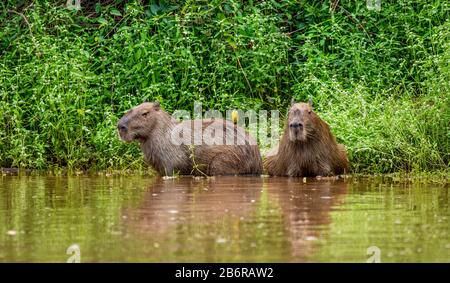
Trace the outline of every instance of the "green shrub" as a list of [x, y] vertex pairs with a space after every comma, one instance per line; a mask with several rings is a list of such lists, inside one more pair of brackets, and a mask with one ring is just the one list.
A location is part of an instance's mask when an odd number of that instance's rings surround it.
[[382, 1], [382, 11], [369, 11], [363, 1], [323, 1], [126, 1], [112, 0], [86, 5], [82, 11], [69, 11], [63, 5], [66, 1], [38, 1], [10, 0], [0, 4], [0, 157], [0, 166], [44, 169], [58, 167], [73, 169], [143, 168], [142, 157], [136, 145], [119, 142], [114, 125], [125, 110], [147, 99], [159, 99], [166, 110], [184, 109], [192, 110], [194, 101], [201, 101], [204, 109], [213, 108], [223, 111], [231, 108], [250, 109], [286, 109], [292, 96], [301, 101], [313, 96], [317, 111], [330, 125], [340, 141], [347, 146], [354, 172], [388, 172], [417, 170], [422, 171], [447, 169], [449, 164], [450, 134], [449, 123], [450, 41], [449, 4], [445, 1]]

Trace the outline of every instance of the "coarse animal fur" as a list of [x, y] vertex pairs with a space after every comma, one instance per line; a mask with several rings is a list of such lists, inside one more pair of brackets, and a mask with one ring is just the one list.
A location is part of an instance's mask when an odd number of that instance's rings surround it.
[[349, 164], [345, 148], [342, 144], [338, 144], [327, 123], [322, 120], [313, 110], [312, 103], [292, 103], [285, 126], [284, 133], [278, 145], [267, 153], [264, 162], [264, 167], [269, 175], [302, 177], [313, 176], [328, 176], [342, 174], [348, 171]]
[[[158, 102], [151, 103], [145, 102], [129, 110], [118, 122], [118, 130], [120, 138], [124, 141], [129, 142], [137, 140], [139, 143], [146, 160], [162, 176], [177, 174], [184, 175], [227, 175], [262, 174], [262, 161], [258, 145], [252, 137], [242, 128], [227, 120], [219, 119], [190, 120], [178, 122], [160, 107]], [[181, 143], [177, 136], [181, 132], [185, 132], [184, 139], [188, 143]], [[225, 140], [230, 137], [234, 139], [232, 144]], [[200, 140], [200, 144], [194, 142]]]

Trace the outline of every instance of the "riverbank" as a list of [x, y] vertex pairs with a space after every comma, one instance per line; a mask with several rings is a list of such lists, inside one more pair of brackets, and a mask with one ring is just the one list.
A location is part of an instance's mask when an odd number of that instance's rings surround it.
[[[384, 174], [363, 174], [357, 173], [344, 175], [333, 177], [309, 177], [302, 180], [306, 183], [312, 181], [333, 181], [342, 179], [356, 181], [379, 181], [385, 183], [408, 183], [412, 182], [417, 183], [429, 183], [440, 184], [446, 186], [450, 185], [450, 170], [441, 170], [443, 171], [419, 172], [400, 172]], [[37, 170], [13, 168], [0, 168], [0, 172], [2, 176], [32, 176], [55, 177], [72, 177], [76, 176], [91, 177], [99, 176], [100, 177], [110, 177], [133, 176], [150, 177], [161, 178], [155, 171], [149, 168], [143, 168], [140, 170], [133, 170], [129, 169], [121, 170], [102, 170], [98, 171], [92, 170], [69, 170], [65, 169], [45, 170]], [[209, 179], [214, 178], [214, 176], [210, 177], [192, 176], [193, 179]], [[267, 175], [261, 175], [262, 178], [284, 178], [282, 177], [270, 177]], [[174, 176], [173, 179], [183, 178], [187, 178], [184, 176]], [[302, 178], [291, 178], [294, 179], [304, 179]]]

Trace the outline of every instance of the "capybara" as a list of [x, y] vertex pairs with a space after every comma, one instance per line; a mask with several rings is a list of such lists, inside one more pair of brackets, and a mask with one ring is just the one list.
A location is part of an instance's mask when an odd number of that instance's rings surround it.
[[306, 177], [309, 176], [329, 176], [345, 173], [348, 169], [348, 160], [345, 148], [343, 145], [337, 143], [327, 123], [322, 120], [318, 116], [313, 110], [312, 103], [297, 103], [293, 102], [289, 111], [284, 133], [277, 147], [268, 152], [264, 161], [264, 167], [269, 175], [280, 176]]
[[[262, 161], [258, 145], [254, 139], [242, 128], [227, 120], [219, 119], [188, 120], [179, 122], [161, 108], [159, 102], [144, 102], [128, 111], [118, 122], [118, 131], [121, 139], [127, 142], [138, 141], [146, 160], [160, 175], [169, 176], [174, 174], [185, 175], [227, 175], [262, 174]], [[178, 132], [185, 132], [184, 140], [186, 141], [186, 132], [188, 142], [182, 142], [177, 137]], [[234, 142], [230, 144], [223, 139], [231, 137]]]

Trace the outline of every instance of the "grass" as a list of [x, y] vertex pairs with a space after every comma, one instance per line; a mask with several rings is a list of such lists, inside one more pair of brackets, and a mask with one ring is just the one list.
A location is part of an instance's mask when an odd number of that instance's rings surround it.
[[147, 170], [137, 146], [120, 142], [115, 131], [116, 122], [126, 110], [146, 99], [158, 99], [166, 110], [184, 109], [192, 110], [194, 101], [201, 101], [204, 109], [213, 108], [223, 111], [230, 109], [286, 109], [292, 97], [302, 101], [312, 96], [316, 110], [330, 125], [338, 140], [347, 146], [353, 173], [432, 172], [448, 172], [450, 149], [450, 25], [449, 18], [450, 4], [445, 1], [383, 1], [381, 11], [368, 11], [364, 1], [331, 1], [291, 1], [127, 1], [111, 0], [87, 6], [81, 11], [68, 11], [63, 5], [66, 1], [37, 1], [9, 0], [0, 4], [0, 151], [0, 167], [15, 167], [46, 170]]

